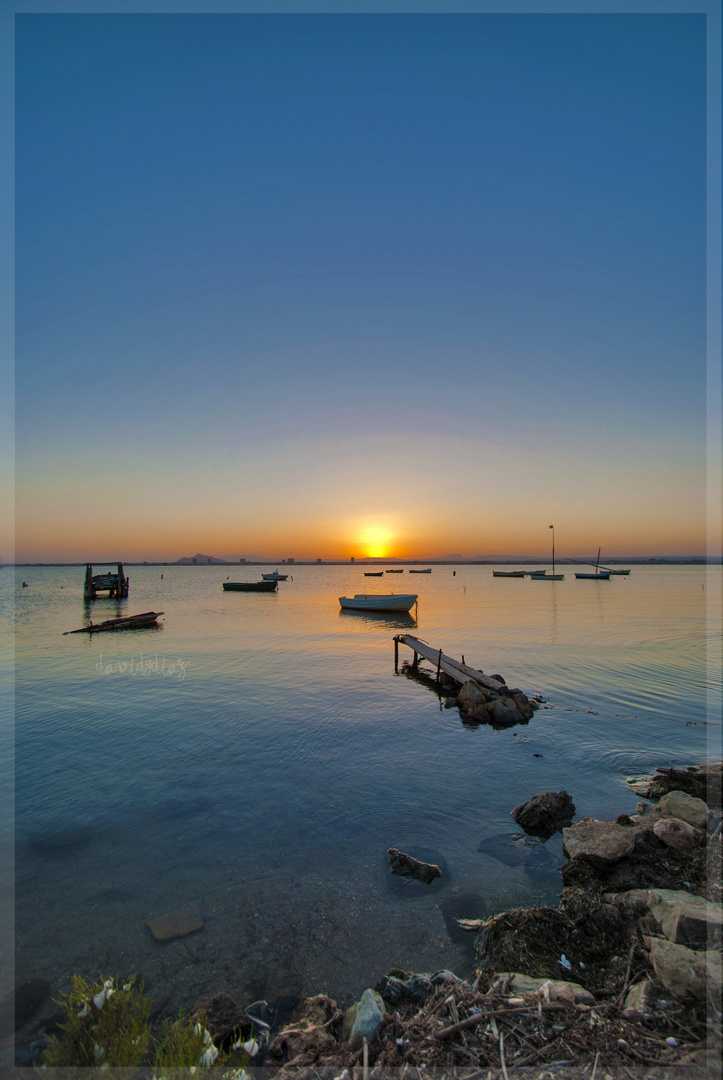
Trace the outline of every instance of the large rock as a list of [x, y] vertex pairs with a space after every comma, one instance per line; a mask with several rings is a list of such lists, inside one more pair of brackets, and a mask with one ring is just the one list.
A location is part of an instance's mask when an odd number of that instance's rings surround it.
[[649, 912], [661, 932], [673, 943], [702, 947], [720, 944], [723, 934], [723, 905], [689, 893], [683, 890], [660, 889], [637, 889], [615, 894], [605, 894], [605, 900], [621, 906], [634, 907], [640, 912]]
[[709, 813], [706, 803], [701, 799], [680, 791], [671, 791], [662, 798], [658, 804], [658, 809], [663, 816], [682, 820], [697, 829], [706, 830]]
[[226, 1045], [239, 1033], [248, 1038], [252, 1033], [252, 1025], [239, 1004], [227, 993], [221, 992], [195, 1006], [190, 1018], [195, 1022], [203, 1021], [205, 1027], [209, 1032], [215, 1045], [219, 1047]]
[[493, 695], [471, 679], [462, 684], [457, 696], [457, 704], [459, 709], [466, 714], [475, 718], [486, 719], [487, 715], [487, 703], [493, 699]]
[[683, 853], [689, 853], [702, 846], [707, 836], [702, 830], [691, 825], [683, 819], [665, 816], [655, 822], [653, 829], [655, 836], [673, 850]]
[[558, 792], [547, 791], [539, 793], [511, 811], [511, 816], [525, 831], [538, 832], [552, 832], [562, 822], [571, 820], [575, 813], [575, 807], [571, 797], [565, 790]]
[[517, 707], [514, 699], [510, 698], [492, 700], [486, 707], [488, 716], [488, 722], [495, 726], [504, 727], [511, 726], [525, 722], [525, 718], [522, 713]]
[[719, 999], [721, 992], [721, 975], [720, 954], [714, 952], [709, 954], [694, 951], [683, 945], [673, 943], [664, 938], [658, 938], [651, 941], [650, 958], [657, 978], [674, 998], [681, 1000], [705, 1000], [709, 994], [712, 1000]]
[[607, 821], [600, 821], [586, 817], [579, 822], [563, 830], [563, 852], [569, 858], [584, 854], [594, 856], [606, 862], [615, 862], [631, 854], [635, 846], [635, 832], [628, 827]]
[[362, 1045], [365, 1038], [370, 1043], [383, 1021], [385, 1008], [383, 1000], [379, 993], [371, 989], [366, 989], [363, 993], [360, 1001], [354, 1004], [345, 1012], [342, 1023], [341, 1036], [343, 1041], [349, 1042], [352, 1049], [357, 1049]]
[[534, 714], [536, 706], [523, 692], [517, 689], [513, 689], [510, 692], [510, 698], [515, 702], [515, 706], [522, 715], [524, 720], [529, 720]]

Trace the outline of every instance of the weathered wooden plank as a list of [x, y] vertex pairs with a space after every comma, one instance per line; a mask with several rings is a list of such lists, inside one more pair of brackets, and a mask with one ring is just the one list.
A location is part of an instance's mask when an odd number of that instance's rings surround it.
[[428, 645], [420, 639], [410, 634], [395, 635], [395, 643], [402, 643], [409, 647], [416, 653], [438, 666], [439, 669], [461, 684], [471, 679], [487, 689], [500, 691], [504, 684], [461, 662]]

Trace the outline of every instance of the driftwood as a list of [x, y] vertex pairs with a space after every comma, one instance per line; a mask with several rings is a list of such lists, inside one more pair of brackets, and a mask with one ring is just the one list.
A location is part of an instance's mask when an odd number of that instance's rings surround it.
[[426, 884], [430, 883], [436, 878], [441, 876], [441, 870], [437, 865], [420, 861], [394, 848], [389, 848], [388, 852], [390, 859], [391, 872], [398, 875], [414, 878]]

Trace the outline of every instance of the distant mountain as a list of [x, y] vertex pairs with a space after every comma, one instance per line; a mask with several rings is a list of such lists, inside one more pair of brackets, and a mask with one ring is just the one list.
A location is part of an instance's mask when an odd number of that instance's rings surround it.
[[243, 560], [248, 563], [261, 562], [261, 563], [273, 561], [264, 556], [232, 556], [220, 558], [199, 553], [194, 556], [180, 558], [172, 565], [220, 564], [218, 565], [238, 564]]

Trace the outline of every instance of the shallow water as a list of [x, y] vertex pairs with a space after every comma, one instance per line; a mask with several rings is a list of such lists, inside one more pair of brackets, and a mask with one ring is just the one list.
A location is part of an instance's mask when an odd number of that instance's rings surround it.
[[[570, 791], [580, 817], [634, 812], [637, 800], [623, 784], [629, 773], [699, 761], [719, 749], [718, 672], [706, 668], [706, 597], [720, 572], [700, 566], [641, 566], [608, 582], [576, 580], [570, 567], [563, 582], [494, 578], [490, 566], [434, 567], [432, 574], [365, 579], [359, 566], [294, 566], [276, 594], [224, 593], [224, 579], [256, 580], [254, 568], [132, 566], [129, 600], [94, 602], [92, 620], [152, 609], [164, 611], [161, 630], [62, 636], [85, 622], [80, 567], [3, 569], [0, 582], [16, 601], [16, 983], [40, 977], [65, 986], [70, 975], [137, 974], [171, 1013], [221, 989], [247, 1003], [260, 997], [283, 1004], [297, 995], [325, 991], [347, 1005], [392, 966], [469, 973], [473, 963], [471, 936], [458, 933], [454, 916], [477, 917], [515, 906], [554, 902], [560, 891], [561, 837], [531, 846], [509, 816], [512, 808], [542, 789]], [[394, 670], [393, 635], [402, 628], [546, 701], [528, 724], [498, 731], [465, 725], [428, 688]], [[417, 620], [340, 612], [337, 597], [360, 591], [418, 592]], [[197, 902], [205, 927], [187, 938], [156, 943], [144, 920]], [[390, 876], [386, 852], [391, 845], [440, 863], [444, 876], [428, 888]]]

